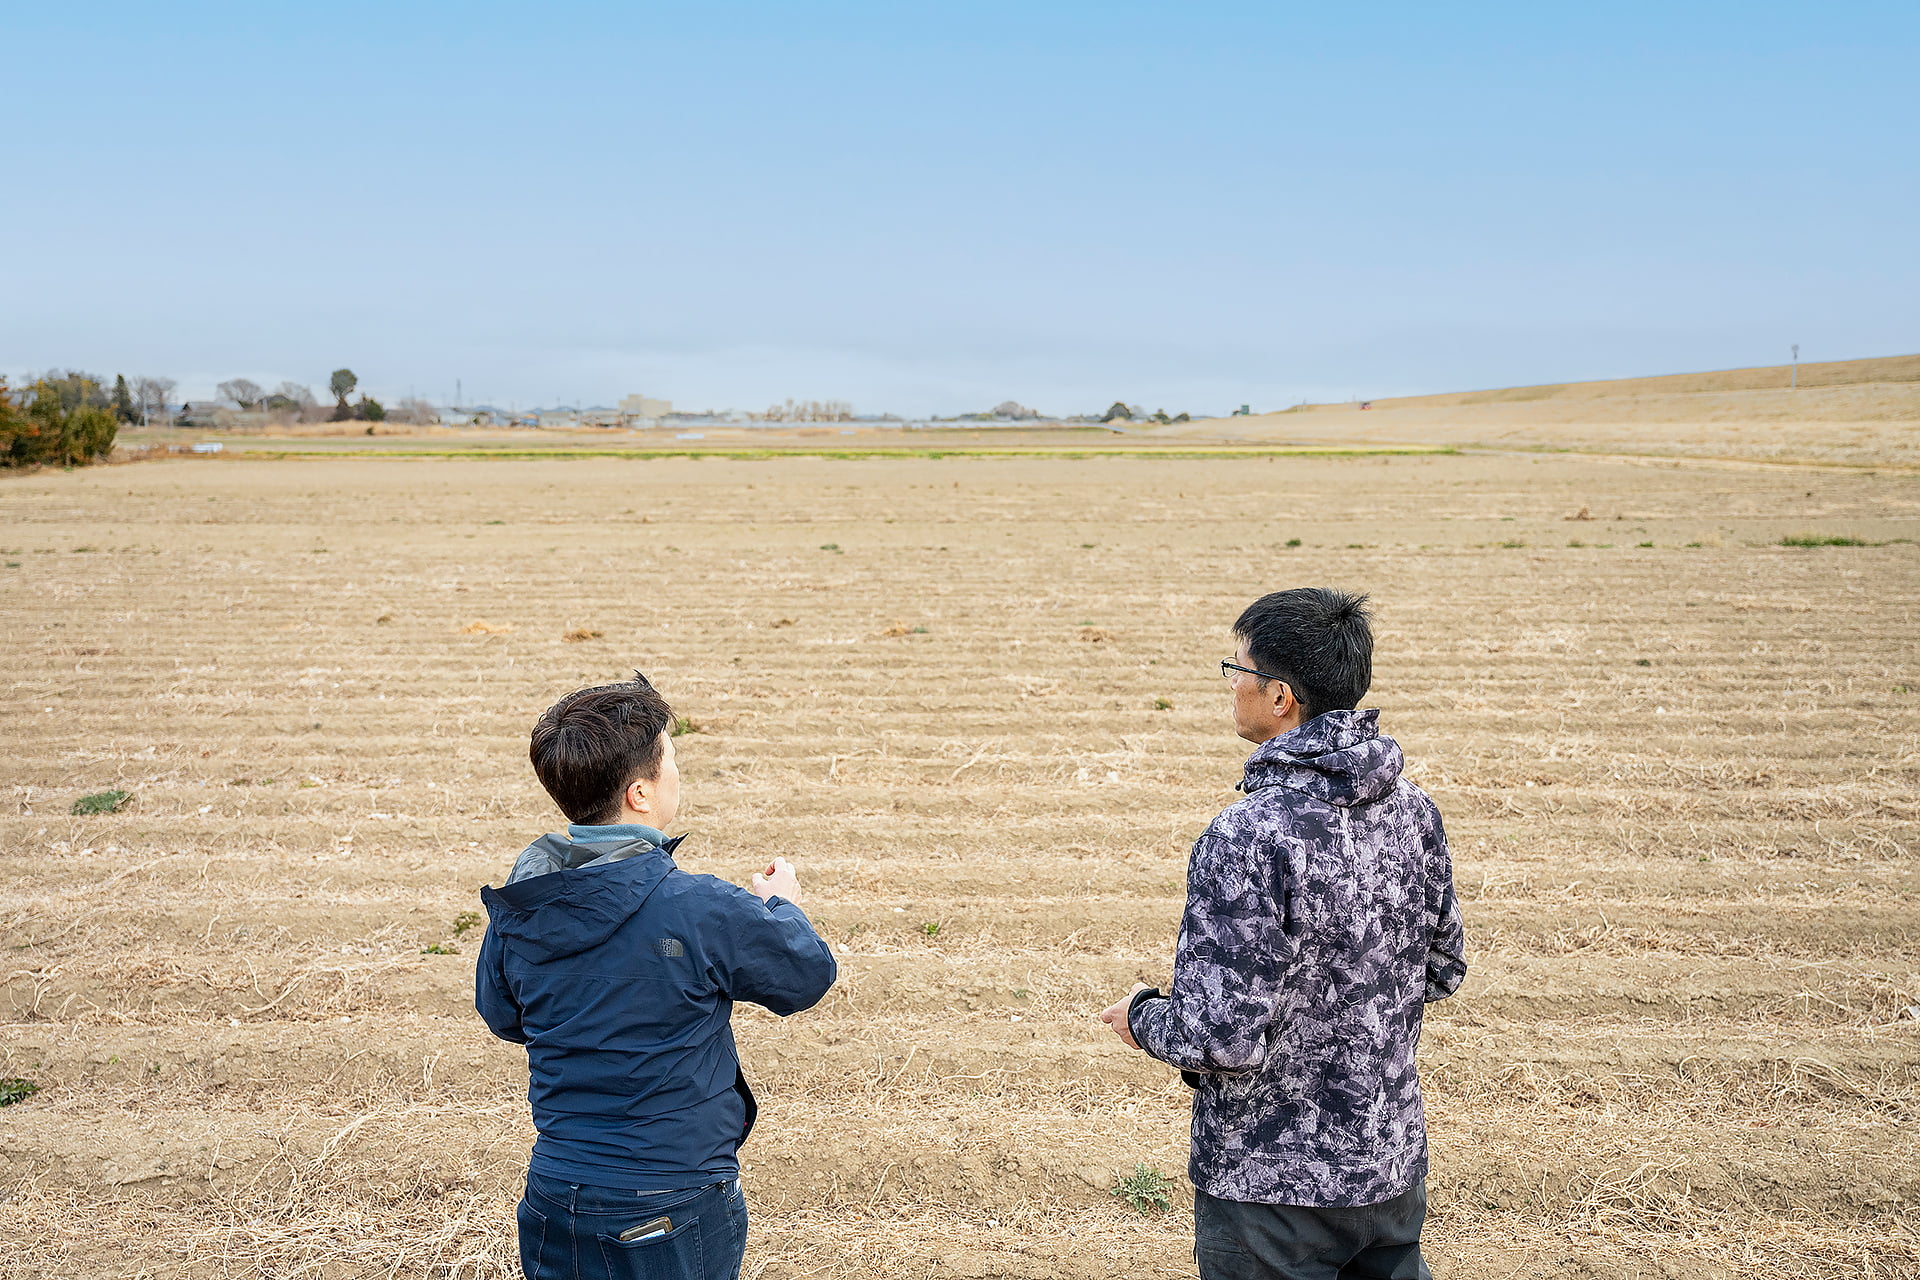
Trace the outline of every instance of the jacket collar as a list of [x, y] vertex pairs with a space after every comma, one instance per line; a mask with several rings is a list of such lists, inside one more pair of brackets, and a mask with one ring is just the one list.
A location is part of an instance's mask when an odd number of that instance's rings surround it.
[[1331, 804], [1349, 807], [1379, 799], [1393, 791], [1402, 772], [1403, 755], [1396, 741], [1378, 732], [1378, 710], [1332, 710], [1264, 743], [1249, 756], [1239, 789], [1249, 794], [1266, 787], [1279, 787], [1302, 792]]

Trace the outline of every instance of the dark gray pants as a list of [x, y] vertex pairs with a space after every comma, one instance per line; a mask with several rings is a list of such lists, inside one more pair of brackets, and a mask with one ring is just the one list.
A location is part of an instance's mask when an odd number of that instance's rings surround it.
[[1426, 1213], [1424, 1181], [1419, 1181], [1406, 1193], [1382, 1203], [1364, 1207], [1313, 1207], [1251, 1203], [1219, 1199], [1196, 1189], [1195, 1212], [1196, 1257], [1201, 1280], [1432, 1280], [1418, 1245]]

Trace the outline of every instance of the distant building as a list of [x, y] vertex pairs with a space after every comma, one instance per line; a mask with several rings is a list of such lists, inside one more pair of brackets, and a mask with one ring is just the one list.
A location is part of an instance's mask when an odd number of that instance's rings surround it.
[[657, 420], [673, 412], [672, 401], [651, 398], [640, 394], [625, 396], [619, 403], [619, 413], [625, 417]]

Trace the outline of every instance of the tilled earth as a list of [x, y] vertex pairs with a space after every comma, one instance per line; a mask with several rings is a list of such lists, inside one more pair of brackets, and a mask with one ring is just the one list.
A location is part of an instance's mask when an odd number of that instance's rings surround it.
[[[1328, 583], [1375, 593], [1376, 705], [1449, 822], [1472, 954], [1466, 987], [1429, 1013], [1422, 1058], [1433, 1136], [1429, 1253], [1443, 1278], [1920, 1276], [1920, 978], [1915, 819], [1920, 816], [1920, 478], [1443, 455], [1392, 459], [165, 462], [0, 480], [0, 641], [7, 805], [0, 819], [0, 1075], [39, 1086], [0, 1113], [0, 1276], [504, 1276], [512, 1273], [511, 1208], [529, 1141], [521, 1051], [491, 1040], [470, 1010], [477, 890], [557, 818], [524, 763], [531, 720], [563, 691], [644, 668], [686, 716], [682, 866], [741, 881], [776, 852], [794, 858], [843, 976], [821, 1007], [785, 1021], [743, 1009], [740, 1041], [764, 1116], [744, 1155], [754, 1224], [749, 1277], [1191, 1275], [1183, 1091], [1173, 1073], [1124, 1049], [1093, 1018], [1134, 980], [1166, 980], [1188, 846], [1240, 776], [1216, 665], [1237, 609], [1266, 589]], [[1141, 1212], [1114, 1192], [1143, 1165], [1171, 1176], [1173, 1213]], [[125, 790], [119, 812], [72, 816], [78, 798]], [[1797, 533], [1851, 536], [1877, 546], [1781, 547]]]

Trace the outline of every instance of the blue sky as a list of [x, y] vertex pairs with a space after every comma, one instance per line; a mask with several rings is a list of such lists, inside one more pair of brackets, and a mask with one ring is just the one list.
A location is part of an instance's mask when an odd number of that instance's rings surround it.
[[603, 403], [640, 390], [688, 408], [761, 408], [784, 397], [851, 400], [860, 412], [957, 413], [1012, 398], [1057, 414], [1098, 409], [1117, 398], [1177, 412], [1769, 363], [1920, 350], [1920, 6], [1908, 3], [1324, 4], [1104, 3], [297, 4], [75, 3], [10, 9], [0, 110], [10, 124], [0, 217], [8, 305], [0, 308], [0, 372], [59, 366], [172, 376], [197, 395], [227, 376], [322, 385], [344, 363], [375, 393], [532, 404]]

